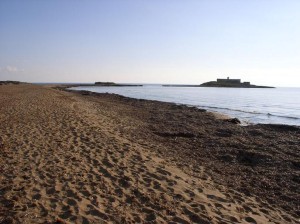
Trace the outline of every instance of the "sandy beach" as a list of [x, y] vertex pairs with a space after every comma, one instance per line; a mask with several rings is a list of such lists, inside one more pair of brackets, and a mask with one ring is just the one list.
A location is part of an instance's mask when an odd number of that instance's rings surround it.
[[66, 91], [62, 88], [24, 84], [0, 85], [0, 223], [204, 223], [298, 223], [300, 216], [300, 128], [295, 126], [275, 125], [263, 125], [241, 126], [225, 119], [218, 119], [213, 114], [200, 109], [161, 102], [132, 99], [116, 95]]

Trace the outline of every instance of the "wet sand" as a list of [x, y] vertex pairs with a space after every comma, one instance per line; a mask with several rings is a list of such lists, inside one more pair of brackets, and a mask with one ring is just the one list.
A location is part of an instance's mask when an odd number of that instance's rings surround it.
[[237, 222], [250, 223], [297, 223], [299, 212], [300, 128], [280, 125], [259, 125], [243, 127], [224, 120], [217, 119], [213, 114], [194, 108], [153, 101], [137, 100], [110, 94], [91, 94], [85, 91], [76, 93], [40, 86], [20, 84], [20, 85], [0, 85], [0, 223], [233, 223]]

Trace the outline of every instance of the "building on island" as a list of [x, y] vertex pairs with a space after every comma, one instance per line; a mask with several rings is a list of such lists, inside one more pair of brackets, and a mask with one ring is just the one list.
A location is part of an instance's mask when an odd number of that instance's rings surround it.
[[237, 88], [273, 88], [275, 87], [264, 86], [260, 86], [254, 85], [249, 82], [241, 82], [241, 79], [230, 79], [228, 76], [227, 79], [221, 79], [219, 78], [215, 81], [211, 81], [203, 83], [200, 85], [198, 86], [203, 87], [220, 87]]
[[243, 82], [242, 84], [241, 79], [230, 79], [228, 76], [227, 79], [217, 79], [217, 83], [224, 84], [240, 84], [248, 86], [249, 85], [250, 87], [250, 82]]

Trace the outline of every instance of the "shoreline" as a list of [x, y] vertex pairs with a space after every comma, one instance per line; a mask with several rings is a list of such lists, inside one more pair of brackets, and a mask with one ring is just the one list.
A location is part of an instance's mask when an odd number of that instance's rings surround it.
[[[83, 90], [73, 90], [68, 88], [76, 87], [80, 87], [85, 85], [81, 85], [79, 86], [67, 86], [69, 87], [54, 86], [55, 89], [58, 89], [64, 91], [77, 93], [76, 92], [82, 93], [80, 94], [84, 95], [103, 94], [108, 94], [115, 95], [120, 97], [124, 97], [130, 99], [142, 100], [158, 102], [163, 103], [170, 103], [175, 105], [189, 107], [189, 108], [193, 107], [198, 109], [200, 110], [207, 111], [208, 113], [212, 113], [217, 118], [215, 119], [226, 120], [235, 119], [235, 118], [229, 115], [221, 113], [216, 111], [212, 111], [205, 109], [203, 108], [205, 107], [197, 107], [192, 105], [176, 103], [160, 101], [158, 100], [153, 100], [141, 99], [130, 97], [125, 96], [120, 94], [110, 93], [99, 93], [91, 91]], [[245, 124], [246, 123], [242, 121], [241, 124]]]
[[[110, 94], [119, 96], [131, 99], [144, 100], [161, 102], [162, 103], [172, 103], [176, 105], [184, 106], [189, 107], [193, 107], [197, 108], [201, 110], [205, 110], [210, 113], [215, 114], [215, 115], [217, 119], [226, 120], [231, 120], [235, 123], [239, 124], [243, 126], [254, 125], [260, 124], [265, 125], [273, 125], [277, 126], [279, 125], [296, 127], [300, 127], [300, 125], [293, 124], [275, 123], [258, 123], [246, 121], [242, 118], [239, 118], [232, 115], [214, 110], [212, 110], [208, 107], [204, 106], [199, 106], [199, 107], [192, 105], [180, 103], [169, 102], [156, 100], [142, 99], [132, 97], [128, 97], [123, 95], [112, 93], [100, 93], [87, 90], [74, 90], [68, 89], [74, 87], [79, 87], [83, 86], [84, 87], [86, 85], [75, 85], [77, 86], [70, 85], [64, 86], [66, 85], [60, 86], [62, 85], [56, 85], [55, 88], [67, 91], [73, 92], [84, 92], [85, 95], [102, 94]], [[277, 115], [267, 114], [268, 115], [277, 117]], [[89, 94], [88, 92], [92, 93], [93, 94]], [[202, 87], [205, 88], [209, 88], [207, 87]]]
[[[234, 135], [234, 131], [236, 131], [238, 135], [242, 135], [246, 132], [246, 136], [241, 136], [242, 138], [238, 140], [244, 142], [245, 138], [253, 137], [255, 138], [259, 137], [258, 147], [261, 148], [261, 140], [260, 136], [264, 136], [266, 141], [266, 145], [273, 148], [276, 145], [272, 142], [277, 139], [274, 136], [274, 132], [278, 134], [278, 139], [281, 139], [280, 133], [285, 131], [287, 135], [293, 134], [297, 136], [296, 141], [300, 142], [300, 126], [295, 125], [277, 124], [250, 124], [246, 126], [240, 125], [234, 121], [232, 123], [232, 117], [225, 119], [221, 119], [212, 112], [199, 108], [182, 104], [152, 100], [138, 99], [124, 96], [112, 93], [98, 93], [85, 90], [81, 91], [65, 89], [64, 91], [69, 91], [86, 96], [97, 97], [102, 97], [119, 101], [135, 105], [136, 104], [144, 103], [145, 105], [149, 104], [157, 108], [165, 106], [172, 108], [177, 108], [182, 111], [192, 111], [192, 114], [206, 114], [210, 117], [212, 115], [212, 119], [214, 123], [211, 124], [215, 130], [220, 131], [217, 135], [218, 141], [222, 142], [224, 138], [229, 138]], [[250, 139], [248, 142], [250, 143], [249, 152], [243, 152], [239, 149], [237, 153], [233, 152], [234, 155], [228, 155], [226, 151], [221, 150], [222, 154], [220, 157], [225, 166], [227, 162], [231, 162], [235, 160], [235, 156], [241, 163], [251, 167], [251, 169], [246, 168], [247, 172], [252, 171], [257, 164], [264, 166], [268, 166], [270, 161], [273, 161], [269, 157], [272, 153], [265, 157], [261, 152], [256, 152], [251, 145], [254, 142]], [[172, 130], [171, 132], [162, 133], [158, 132], [158, 134], [164, 137], [174, 137], [176, 140], [176, 134], [181, 134], [180, 132], [174, 134]], [[186, 128], [183, 133], [191, 136], [197, 138], [197, 134], [190, 133]], [[228, 125], [235, 130], [233, 131], [227, 130], [220, 127]], [[299, 161], [292, 162], [291, 167], [297, 169]], [[299, 177], [296, 175], [292, 179], [297, 183]], [[295, 146], [295, 153], [299, 153], [299, 149]], [[242, 144], [238, 144], [238, 147], [246, 146]], [[285, 145], [283, 147], [289, 147], [293, 145]], [[300, 199], [300, 193], [296, 197]], [[229, 150], [229, 154], [231, 154], [232, 150]], [[263, 165], [264, 161], [268, 164]], [[269, 138], [271, 142], [267, 142]], [[245, 191], [249, 193], [249, 189]], [[289, 142], [288, 137], [286, 140]], [[264, 154], [265, 148], [262, 153]], [[182, 122], [180, 119], [178, 122]], [[184, 121], [188, 123], [188, 120]], [[178, 124], [174, 124], [175, 127]], [[218, 125], [219, 127], [222, 129], [218, 129]]]
[[23, 85], [0, 86], [0, 103], [5, 106], [0, 108], [0, 156], [1, 172], [0, 220], [28, 223], [39, 222], [54, 222], [79, 223], [86, 222], [159, 223], [191, 223], [249, 222], [264, 223], [268, 222], [297, 223], [299, 216], [299, 160], [300, 128], [286, 125], [258, 125], [242, 126], [215, 118], [213, 114], [197, 108], [156, 101], [134, 99], [114, 94], [100, 94], [82, 91], [59, 90], [49, 86]]

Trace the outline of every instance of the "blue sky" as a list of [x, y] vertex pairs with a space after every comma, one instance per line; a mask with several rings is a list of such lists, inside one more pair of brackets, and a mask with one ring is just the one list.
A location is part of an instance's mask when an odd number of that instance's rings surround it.
[[177, 83], [196, 84], [222, 77], [240, 78], [244, 81], [250, 81], [256, 84], [280, 86], [300, 86], [300, 1], [252, 0], [185, 0], [118, 0], [89, 0], [85, 1], [75, 0], [51, 0], [47, 1], [33, 0], [0, 0], [0, 80], [18, 80], [32, 82], [86, 82], [103, 81], [147, 83]]

